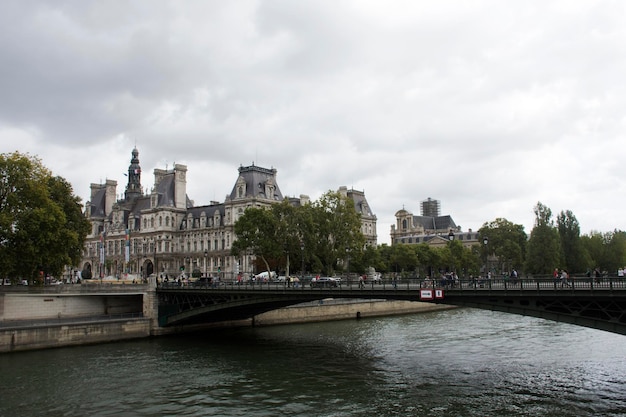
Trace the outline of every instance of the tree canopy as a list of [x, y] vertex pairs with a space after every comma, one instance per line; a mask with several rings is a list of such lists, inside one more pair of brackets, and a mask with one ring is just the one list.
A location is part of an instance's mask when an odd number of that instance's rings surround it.
[[287, 261], [305, 261], [308, 271], [330, 275], [339, 268], [343, 268], [343, 262], [348, 258], [361, 259], [365, 240], [361, 231], [360, 217], [351, 200], [338, 193], [328, 191], [316, 202], [297, 207], [293, 206], [286, 200], [266, 208], [248, 208], [235, 224], [235, 233], [237, 238], [233, 244], [232, 251], [235, 256], [248, 250], [261, 259], [268, 270], [273, 266], [287, 268]]
[[91, 226], [82, 214], [80, 199], [73, 194], [72, 187], [65, 179], [51, 174], [38, 158], [16, 152], [11, 154], [0, 154], [0, 275], [13, 279], [21, 278], [36, 279], [41, 271], [56, 276], [61, 275], [65, 266], [78, 264], [83, 247], [84, 240]]

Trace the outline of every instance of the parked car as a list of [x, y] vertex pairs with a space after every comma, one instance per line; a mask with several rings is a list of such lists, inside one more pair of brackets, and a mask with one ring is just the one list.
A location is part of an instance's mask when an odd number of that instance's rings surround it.
[[195, 281], [193, 282], [193, 286], [196, 287], [206, 287], [204, 288], [211, 286], [212, 282], [212, 277], [200, 277]]
[[312, 279], [310, 284], [311, 288], [335, 287], [339, 286], [340, 280], [340, 279], [332, 277], [320, 277]]

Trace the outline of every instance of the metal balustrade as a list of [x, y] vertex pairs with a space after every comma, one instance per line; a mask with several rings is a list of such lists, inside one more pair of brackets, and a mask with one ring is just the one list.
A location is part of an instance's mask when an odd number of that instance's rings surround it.
[[327, 290], [352, 291], [375, 290], [385, 291], [389, 290], [408, 291], [413, 291], [430, 288], [434, 288], [457, 292], [486, 290], [495, 291], [557, 291], [568, 290], [572, 291], [583, 290], [587, 291], [600, 290], [626, 290], [626, 279], [619, 277], [607, 277], [599, 279], [591, 278], [574, 278], [564, 281], [560, 279], [546, 278], [494, 278], [490, 279], [477, 277], [478, 278], [453, 280], [443, 279], [435, 280], [431, 279], [405, 278], [396, 281], [388, 280], [381, 282], [366, 282], [362, 285], [357, 281], [339, 281], [337, 286], [312, 287], [309, 282], [289, 284], [285, 282], [218, 282], [213, 284], [195, 285], [194, 283], [160, 282], [157, 288], [165, 290], [223, 290], [234, 291], [238, 290], [247, 291], [281, 290], [288, 291]]

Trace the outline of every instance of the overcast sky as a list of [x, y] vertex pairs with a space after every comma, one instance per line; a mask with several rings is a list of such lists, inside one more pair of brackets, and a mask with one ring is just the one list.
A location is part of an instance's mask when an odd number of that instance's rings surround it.
[[67, 178], [83, 201], [89, 200], [90, 183], [118, 180], [118, 193], [123, 193], [132, 149], [138, 147], [144, 187], [153, 187], [153, 168], [171, 168], [175, 162], [188, 165], [188, 195], [198, 206], [224, 200], [237, 179], [239, 166], [253, 164], [278, 170], [277, 182], [284, 196], [308, 195], [314, 200], [327, 191], [344, 186], [364, 191], [378, 222], [378, 243], [388, 243], [395, 212], [403, 208], [418, 216], [422, 199], [440, 199], [442, 214], [449, 214], [464, 231], [500, 217], [524, 226], [529, 235], [534, 223], [533, 208], [539, 200], [555, 214], [570, 209], [581, 224], [581, 232], [626, 230], [626, 80], [626, 1], [417, 1], [316, 0], [312, 1], [5, 1], [0, 2], [0, 151], [36, 154], [53, 173]]

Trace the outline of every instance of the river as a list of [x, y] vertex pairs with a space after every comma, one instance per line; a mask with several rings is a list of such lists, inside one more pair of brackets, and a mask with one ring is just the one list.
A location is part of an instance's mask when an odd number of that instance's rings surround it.
[[577, 416], [626, 416], [626, 337], [605, 332], [540, 319], [472, 309], [457, 309], [414, 315], [321, 323], [221, 330], [191, 335], [0, 355], [1, 377], [0, 416], [320, 416]]

